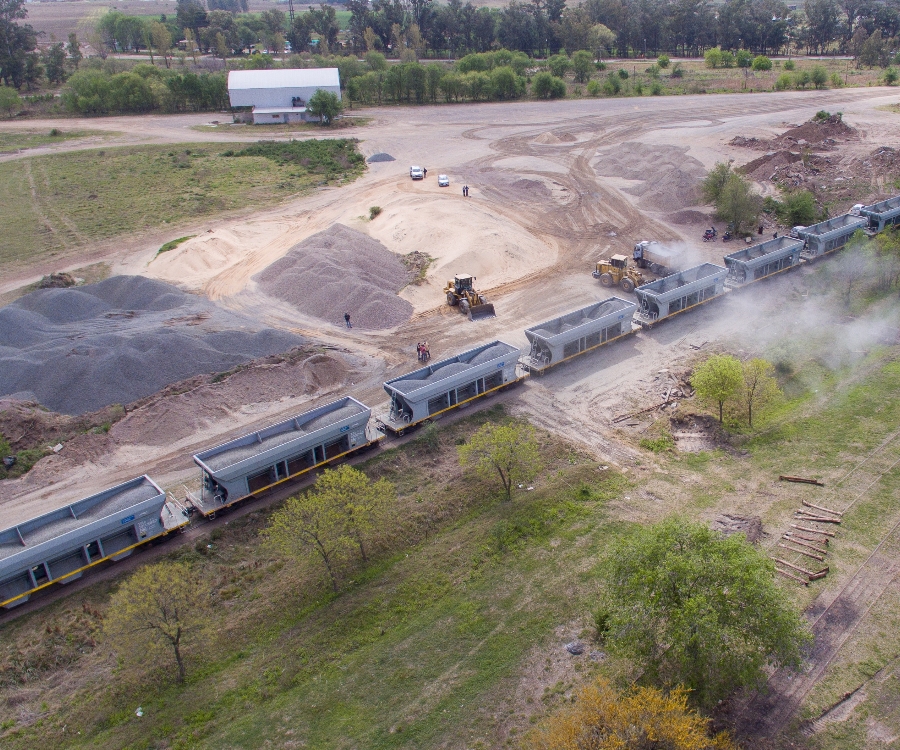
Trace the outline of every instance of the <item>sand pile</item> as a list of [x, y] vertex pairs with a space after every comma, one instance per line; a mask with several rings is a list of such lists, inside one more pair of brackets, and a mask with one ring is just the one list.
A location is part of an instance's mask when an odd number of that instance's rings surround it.
[[546, 199], [552, 197], [552, 191], [543, 181], [531, 179], [522, 178], [515, 181], [510, 184], [511, 191], [517, 199]]
[[68, 414], [80, 414], [116, 403], [126, 404], [154, 393], [168, 384], [201, 373], [225, 371], [254, 358], [282, 352], [303, 343], [299, 336], [258, 326], [247, 318], [220, 310], [210, 301], [185, 293], [168, 284], [140, 277], [118, 276], [99, 283], [78, 288], [38, 290], [0, 310], [0, 394], [39, 402], [52, 410]]
[[638, 181], [642, 184], [624, 188], [624, 191], [639, 197], [638, 205], [645, 210], [660, 212], [673, 212], [691, 205], [696, 205], [699, 200], [699, 185], [706, 172], [699, 161], [687, 155], [688, 148], [668, 145], [654, 145], [632, 142], [628, 142], [605, 153], [599, 154], [595, 169], [600, 176], [615, 177]]
[[756, 180], [772, 180], [778, 168], [801, 160], [800, 154], [784, 150], [769, 153], [750, 162], [742, 166], [740, 170], [750, 178]]
[[412, 305], [396, 295], [408, 282], [409, 275], [401, 260], [377, 240], [338, 223], [327, 230], [311, 236], [295, 246], [283, 257], [253, 277], [264, 292], [289, 303], [305, 314], [342, 326], [344, 312], [350, 313], [354, 327], [372, 329], [390, 328], [405, 322], [412, 314]]
[[395, 161], [395, 158], [389, 154], [382, 152], [378, 153], [374, 154], [367, 159], [368, 164], [369, 163], [388, 162]]
[[562, 142], [560, 138], [559, 138], [551, 132], [548, 131], [541, 134], [534, 139], [536, 143], [544, 145], [553, 145], [558, 144]]

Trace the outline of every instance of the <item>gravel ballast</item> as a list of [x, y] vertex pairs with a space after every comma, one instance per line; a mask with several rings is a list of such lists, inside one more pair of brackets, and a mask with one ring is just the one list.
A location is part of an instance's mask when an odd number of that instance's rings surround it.
[[246, 317], [222, 310], [204, 298], [182, 292], [170, 284], [137, 276], [117, 276], [96, 284], [75, 288], [37, 290], [0, 310], [0, 393], [38, 402], [52, 410], [68, 414], [83, 414], [115, 403], [126, 404], [152, 394], [171, 383], [199, 374], [226, 371], [255, 358], [280, 353], [302, 344], [303, 338], [286, 332], [264, 328]]
[[254, 279], [265, 293], [289, 303], [305, 314], [338, 325], [344, 325], [343, 313], [350, 313], [353, 328], [370, 329], [392, 328], [406, 321], [412, 315], [412, 304], [396, 295], [408, 283], [409, 273], [398, 257], [373, 238], [340, 224], [336, 224], [327, 230], [311, 236], [295, 246], [283, 257], [256, 275]]

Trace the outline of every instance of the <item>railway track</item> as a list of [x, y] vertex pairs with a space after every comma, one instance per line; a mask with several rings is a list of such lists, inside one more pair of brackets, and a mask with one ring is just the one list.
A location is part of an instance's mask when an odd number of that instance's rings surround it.
[[[812, 649], [801, 672], [780, 669], [769, 679], [766, 691], [755, 693], [739, 713], [736, 726], [739, 735], [751, 739], [772, 738], [786, 727], [837, 655], [900, 573], [900, 509], [891, 520], [891, 527], [864, 561], [836, 593], [824, 591], [807, 611], [814, 639]], [[829, 495], [833, 507], [838, 504], [834, 502], [847, 495], [841, 490], [851, 482], [861, 488], [843, 508], [844, 517], [883, 478], [900, 467], [900, 429], [892, 433], [841, 477], [830, 489]]]

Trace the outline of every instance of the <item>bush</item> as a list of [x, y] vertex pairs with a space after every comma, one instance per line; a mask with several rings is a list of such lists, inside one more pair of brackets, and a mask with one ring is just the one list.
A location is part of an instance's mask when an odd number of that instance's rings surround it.
[[893, 85], [897, 82], [900, 77], [896, 68], [892, 67], [888, 67], [885, 71], [884, 76], [884, 83], [889, 86]]
[[836, 72], [832, 74], [830, 81], [832, 88], [840, 88], [844, 86], [844, 82], [839, 73]]
[[825, 67], [821, 65], [816, 65], [811, 69], [810, 76], [810, 80], [816, 89], [822, 89], [827, 86], [828, 78], [828, 73]]
[[611, 73], [607, 78], [603, 85], [603, 89], [606, 94], [611, 96], [620, 94], [621, 88], [621, 83], [620, 78], [616, 73]]
[[824, 110], [820, 110], [814, 115], [813, 120], [816, 122], [824, 122], [828, 120], [831, 116], [830, 112]]
[[619, 78], [623, 80], [627, 80], [629, 77], [627, 70], [623, 69], [619, 69], [618, 74]]
[[808, 191], [799, 191], [787, 195], [784, 200], [776, 209], [780, 221], [787, 226], [803, 225], [807, 226], [816, 222], [818, 213], [813, 194]]
[[369, 221], [373, 220], [381, 213], [383, 209], [379, 206], [371, 206], [369, 209]]
[[767, 56], [759, 55], [753, 59], [751, 68], [755, 71], [768, 71], [772, 69], [772, 61]]
[[658, 57], [657, 62], [658, 66], [662, 69], [667, 69], [670, 63], [670, 59], [668, 55], [663, 54]]
[[794, 80], [792, 76], [788, 73], [782, 73], [776, 81], [775, 86], [776, 90], [783, 91], [792, 88]]
[[574, 53], [572, 60], [572, 64], [574, 72], [574, 78], [577, 83], [586, 83], [590, 77], [593, 64], [593, 58], [591, 53], [585, 50], [581, 50]]
[[654, 81], [651, 86], [651, 94], [655, 96], [660, 96], [663, 92], [663, 88], [662, 83], [658, 81]]
[[647, 75], [651, 78], [655, 79], [659, 77], [660, 73], [660, 69], [658, 65], [654, 64], [649, 66], [646, 70]]
[[683, 77], [684, 73], [681, 63], [676, 63], [673, 67], [671, 72], [670, 77], [674, 79], [679, 79]]
[[534, 76], [532, 83], [532, 92], [535, 97], [539, 99], [552, 99], [565, 97], [566, 89], [564, 81], [548, 72], [540, 72]]
[[643, 96], [643, 85], [640, 81], [636, 81], [634, 85], [634, 91], [637, 96]]
[[595, 80], [590, 80], [587, 85], [587, 92], [589, 96], [594, 97], [598, 96], [602, 92], [602, 87], [599, 81]]
[[557, 54], [548, 59], [547, 63], [551, 73], [558, 78], [563, 78], [571, 67], [571, 62], [565, 55]]
[[744, 49], [740, 49], [736, 55], [736, 63], [739, 68], [750, 68], [754, 59], [752, 53]]
[[787, 71], [791, 71], [795, 70], [795, 64], [793, 60], [789, 60], [784, 63], [784, 69]]
[[722, 50], [717, 47], [707, 50], [704, 56], [705, 58], [705, 63], [707, 67], [714, 69], [722, 67], [723, 63]]
[[803, 89], [811, 82], [811, 76], [809, 71], [804, 69], [797, 72], [794, 78], [795, 84], [798, 88]]

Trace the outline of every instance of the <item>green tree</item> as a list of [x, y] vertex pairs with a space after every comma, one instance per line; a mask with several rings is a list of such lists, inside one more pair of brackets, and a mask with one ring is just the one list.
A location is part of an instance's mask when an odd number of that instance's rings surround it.
[[355, 542], [347, 533], [346, 513], [343, 507], [332, 498], [327, 498], [330, 502], [323, 502], [314, 490], [288, 499], [280, 509], [274, 513], [269, 525], [264, 532], [266, 543], [280, 555], [296, 559], [301, 559], [311, 554], [318, 558], [325, 567], [333, 591], [337, 593], [344, 567], [350, 558]]
[[465, 467], [471, 467], [486, 480], [498, 475], [501, 482], [507, 503], [512, 500], [512, 488], [516, 485], [532, 481], [542, 469], [543, 462], [533, 428], [529, 425], [516, 423], [502, 424], [485, 423], [470, 439], [466, 444], [459, 447], [460, 463]]
[[884, 73], [884, 79], [885, 85], [889, 86], [893, 85], [897, 82], [900, 77], [896, 68], [892, 67], [888, 67]]
[[802, 69], [795, 74], [794, 79], [796, 86], [801, 89], [805, 89], [805, 86], [811, 82], [811, 78], [810, 71], [806, 69]]
[[726, 183], [733, 173], [730, 164], [726, 162], [717, 162], [701, 184], [701, 192], [706, 203], [714, 204], [718, 201]]
[[754, 193], [749, 182], [738, 174], [732, 172], [723, 186], [715, 204], [717, 217], [730, 224], [735, 235], [740, 235], [749, 226], [755, 226], [762, 208], [762, 198]]
[[817, 212], [814, 195], [809, 191], [797, 191], [786, 195], [777, 212], [779, 220], [785, 225], [790, 226], [802, 225], [807, 226], [816, 222]]
[[753, 358], [742, 364], [743, 378], [743, 401], [747, 410], [748, 424], [752, 428], [754, 410], [760, 411], [781, 395], [781, 391], [774, 376], [774, 366], [769, 362], [760, 358]]
[[77, 71], [84, 56], [81, 51], [81, 47], [76, 34], [73, 32], [68, 35], [68, 43], [66, 46], [66, 52], [71, 66]]
[[564, 81], [548, 72], [544, 71], [536, 74], [532, 81], [532, 91], [534, 96], [539, 99], [552, 99], [565, 97], [566, 89]]
[[768, 71], [772, 69], [772, 62], [769, 57], [762, 55], [758, 55], [753, 59], [752, 68], [755, 71]]
[[721, 48], [715, 47], [717, 48], [712, 48], [706, 51], [704, 57], [706, 66], [715, 69], [723, 66], [723, 53]]
[[576, 51], [572, 58], [572, 65], [574, 73], [574, 79], [576, 83], [586, 83], [590, 78], [592, 71], [594, 70], [593, 57], [590, 52], [583, 50]]
[[678, 517], [644, 528], [614, 545], [601, 567], [604, 586], [602, 613], [607, 647], [615, 653], [634, 659], [648, 680], [660, 686], [685, 685], [691, 692], [691, 699], [707, 708], [739, 687], [760, 685], [765, 679], [765, 667], [798, 667], [803, 647], [812, 640], [804, 618], [786, 602], [774, 579], [774, 563], [739, 535], [724, 538], [704, 525]]
[[211, 622], [209, 593], [190, 566], [182, 562], [164, 562], [142, 567], [122, 583], [112, 597], [104, 622], [104, 631], [108, 639], [127, 656], [140, 659], [168, 651], [174, 659], [178, 681], [183, 683], [186, 672], [185, 656], [201, 644]]
[[670, 64], [670, 57], [665, 54], [660, 54], [657, 59], [657, 65], [662, 69], [667, 69]]
[[740, 361], [732, 355], [713, 355], [698, 367], [694, 372], [691, 378], [691, 384], [701, 399], [717, 404], [719, 413], [719, 422], [723, 423], [723, 411], [725, 403], [739, 395], [743, 382], [743, 373]]
[[828, 82], [828, 73], [825, 67], [820, 65], [815, 65], [810, 72], [810, 80], [816, 89], [822, 89], [826, 87]]
[[26, 82], [30, 90], [35, 79], [29, 77], [29, 66], [33, 74], [36, 58], [34, 51], [37, 45], [37, 34], [30, 24], [20, 24], [16, 22], [27, 17], [27, 13], [24, 0], [0, 0], [0, 78], [6, 86], [11, 86], [18, 89]]
[[552, 74], [558, 78], [563, 78], [572, 66], [571, 62], [567, 56], [560, 54], [551, 56], [547, 61], [547, 64]]
[[148, 24], [147, 29], [147, 45], [151, 52], [151, 63], [152, 61], [152, 49], [156, 48], [156, 51], [164, 57], [164, 61], [166, 68], [170, 68], [170, 56], [172, 45], [172, 37], [170, 32], [166, 25], [158, 21], [155, 21]]
[[753, 61], [753, 55], [749, 50], [739, 49], [735, 57], [737, 66], [741, 68], [750, 68]]
[[589, 33], [589, 40], [591, 47], [595, 52], [597, 59], [602, 60], [604, 53], [612, 47], [616, 40], [616, 33], [603, 24], [595, 24], [591, 29]]
[[777, 79], [775, 85], [776, 90], [783, 91], [791, 88], [794, 84], [794, 77], [789, 73], [782, 73]]
[[331, 125], [333, 121], [341, 112], [344, 106], [336, 93], [322, 89], [318, 89], [312, 96], [307, 104], [307, 109], [311, 114], [320, 118], [322, 124], [326, 126]]
[[366, 63], [372, 71], [383, 71], [387, 69], [387, 62], [385, 57], [382, 53], [372, 50], [367, 53], [365, 57]]
[[63, 43], [59, 42], [51, 45], [46, 52], [44, 59], [44, 64], [47, 78], [49, 83], [53, 85], [57, 85], [63, 83], [66, 77], [66, 55]]
[[370, 538], [381, 525], [389, 508], [396, 500], [396, 492], [394, 486], [384, 477], [372, 483], [364, 473], [347, 465], [343, 465], [336, 470], [327, 470], [318, 478], [312, 491], [316, 502], [328, 506], [334, 506], [342, 509], [345, 517], [345, 533], [356, 543], [362, 562], [368, 562], [367, 544]]
[[11, 117], [20, 110], [21, 104], [21, 100], [15, 89], [7, 86], [0, 86], [0, 110], [6, 113], [7, 117]]

